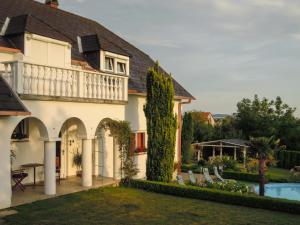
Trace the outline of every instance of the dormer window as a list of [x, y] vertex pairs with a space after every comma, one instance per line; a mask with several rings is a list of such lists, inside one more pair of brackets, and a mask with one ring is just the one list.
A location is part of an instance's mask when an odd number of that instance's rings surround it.
[[101, 71], [113, 73], [117, 75], [124, 75], [129, 76], [130, 72], [129, 57], [127, 56], [121, 55], [114, 53], [101, 50], [100, 51], [100, 69]]
[[114, 59], [110, 57], [105, 57], [105, 69], [108, 71], [114, 71]]
[[117, 73], [124, 74], [126, 74], [126, 63], [121, 62], [117, 62]]

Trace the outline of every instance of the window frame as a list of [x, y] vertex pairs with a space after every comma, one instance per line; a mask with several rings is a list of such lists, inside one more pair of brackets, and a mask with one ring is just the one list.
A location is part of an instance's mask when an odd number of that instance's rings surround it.
[[142, 132], [143, 131], [139, 132], [136, 132], [135, 135], [135, 142], [136, 144], [135, 149], [135, 153], [145, 153], [147, 152], [146, 143], [146, 132]]
[[[115, 58], [110, 56], [105, 56], [105, 70], [110, 72], [114, 72], [115, 70], [115, 64], [114, 66], [115, 62]], [[106, 66], [107, 60], [106, 62], [107, 58], [109, 61], [109, 65], [113, 68], [111, 69], [107, 68]]]
[[[117, 68], [116, 67], [116, 72], [119, 74], [126, 74], [126, 62], [121, 60], [116, 60]], [[118, 65], [121, 64], [121, 69], [123, 65], [123, 72], [118, 70], [120, 69], [119, 68]]]

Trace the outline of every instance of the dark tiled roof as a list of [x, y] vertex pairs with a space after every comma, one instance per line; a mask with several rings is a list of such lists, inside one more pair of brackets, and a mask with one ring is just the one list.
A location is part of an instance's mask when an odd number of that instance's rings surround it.
[[13, 91], [9, 86], [2, 76], [0, 74], [0, 114], [1, 116], [1, 112], [10, 112], [29, 113], [28, 111], [19, 98]]
[[100, 49], [100, 45], [99, 40], [97, 36], [98, 35], [89, 35], [85, 36], [82, 36], [81, 39], [82, 46], [83, 52], [88, 52], [99, 51]]
[[16, 46], [12, 45], [14, 44], [10, 42], [9, 39], [8, 39], [4, 37], [1, 37], [0, 35], [0, 46], [3, 47], [9, 48], [13, 48]]
[[[77, 36], [97, 35], [99, 40], [101, 49], [115, 53], [125, 55], [131, 57], [130, 70], [129, 89], [133, 89], [140, 92], [146, 92], [146, 75], [149, 67], [153, 67], [155, 63], [149, 56], [98, 23], [89, 19], [77, 15], [58, 9], [54, 9], [41, 3], [31, 0], [1, 0], [0, 9], [0, 26], [4, 23], [6, 17], [13, 17], [23, 15], [28, 15], [25, 28], [24, 29], [30, 32], [60, 40], [64, 40], [70, 42], [72, 45], [72, 59], [80, 60], [85, 58], [79, 53], [77, 43]], [[176, 95], [184, 97], [193, 98], [193, 96], [174, 80], [174, 84]]]

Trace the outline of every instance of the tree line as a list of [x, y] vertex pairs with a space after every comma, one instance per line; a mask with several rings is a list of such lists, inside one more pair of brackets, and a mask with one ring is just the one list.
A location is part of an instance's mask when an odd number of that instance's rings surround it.
[[[233, 115], [229, 116], [218, 122], [213, 126], [208, 123], [204, 117], [202, 112], [198, 111], [194, 111], [186, 112], [183, 119], [182, 145], [183, 155], [189, 150], [186, 151], [188, 145], [183, 139], [193, 140], [189, 143], [223, 139], [239, 138], [242, 139], [249, 140], [253, 137], [273, 137], [279, 140], [281, 148], [291, 150], [300, 151], [300, 120], [295, 115], [296, 108], [291, 107], [282, 101], [281, 97], [278, 97], [274, 100], [270, 100], [266, 98], [260, 99], [256, 94], [253, 99], [245, 98], [237, 103], [237, 111]], [[186, 124], [187, 118], [192, 118], [188, 129]], [[186, 131], [191, 128], [193, 132]], [[191, 136], [188, 138], [185, 136]]]

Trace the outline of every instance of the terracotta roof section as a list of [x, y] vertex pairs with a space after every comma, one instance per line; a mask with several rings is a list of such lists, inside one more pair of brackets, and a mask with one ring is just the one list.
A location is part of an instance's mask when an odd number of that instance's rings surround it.
[[[146, 75], [149, 67], [153, 67], [155, 63], [149, 56], [100, 24], [94, 21], [65, 11], [52, 8], [42, 3], [31, 0], [1, 0], [0, 9], [0, 27], [4, 24], [6, 17], [10, 18], [20, 16], [24, 19], [18, 19], [22, 21], [16, 21], [19, 27], [18, 28], [9, 28], [15, 32], [21, 28], [30, 32], [60, 40], [64, 40], [70, 42], [72, 45], [72, 59], [79, 60], [83, 60], [86, 58], [81, 54], [79, 52], [77, 42], [77, 36], [81, 36], [96, 35], [99, 40], [101, 49], [130, 57], [130, 66], [131, 76], [129, 80], [129, 89], [144, 93], [146, 92]], [[193, 98], [193, 96], [174, 80], [175, 95], [188, 98]]]
[[7, 115], [29, 115], [31, 114], [27, 109], [15, 92], [11, 89], [9, 85], [1, 75], [0, 76], [0, 116]]

